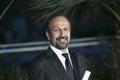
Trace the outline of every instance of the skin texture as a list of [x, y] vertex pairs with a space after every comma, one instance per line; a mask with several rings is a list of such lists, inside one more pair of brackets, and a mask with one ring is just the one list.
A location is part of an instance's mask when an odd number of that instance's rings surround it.
[[68, 46], [70, 39], [71, 35], [70, 37], [71, 32], [70, 34], [71, 30], [70, 22], [67, 20], [67, 18], [63, 16], [57, 16], [53, 18], [52, 18], [50, 22], [49, 23], [49, 31], [50, 32], [46, 31], [46, 35], [51, 44], [52, 45], [57, 48], [63, 51], [64, 53], [66, 50], [66, 49]]

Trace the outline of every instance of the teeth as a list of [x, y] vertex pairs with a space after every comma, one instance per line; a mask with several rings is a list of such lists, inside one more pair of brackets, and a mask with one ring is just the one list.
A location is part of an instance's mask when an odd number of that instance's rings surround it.
[[67, 41], [64, 39], [60, 39], [60, 41], [65, 42], [63, 41]]
[[62, 40], [66, 40], [64, 39], [59, 39]]

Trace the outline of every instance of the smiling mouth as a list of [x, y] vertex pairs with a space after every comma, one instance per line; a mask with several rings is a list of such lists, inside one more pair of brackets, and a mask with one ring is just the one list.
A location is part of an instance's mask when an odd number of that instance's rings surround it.
[[67, 39], [61, 39], [58, 41], [63, 42], [67, 41], [65, 40]]
[[67, 37], [61, 36], [57, 38], [58, 41], [63, 42], [67, 41]]

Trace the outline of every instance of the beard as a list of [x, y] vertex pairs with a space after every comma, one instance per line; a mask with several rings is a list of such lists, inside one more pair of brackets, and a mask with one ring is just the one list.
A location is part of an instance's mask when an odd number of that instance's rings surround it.
[[69, 43], [68, 38], [67, 36], [61, 36], [57, 38], [56, 39], [56, 48], [60, 49], [64, 49], [67, 48]]

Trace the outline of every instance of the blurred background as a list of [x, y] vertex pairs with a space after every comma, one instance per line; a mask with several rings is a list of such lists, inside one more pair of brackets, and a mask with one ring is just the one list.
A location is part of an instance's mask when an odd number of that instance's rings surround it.
[[85, 55], [87, 60], [86, 60], [88, 67], [88, 68], [92, 73], [89, 80], [120, 80], [120, 58], [119, 60], [120, 52], [120, 43], [119, 45], [120, 39], [120, 1], [118, 0], [59, 0], [61, 1], [53, 0], [0, 0], [0, 80], [27, 80], [29, 65], [30, 61], [45, 50], [48, 46], [49, 44], [44, 33], [44, 25], [46, 21], [50, 16], [55, 14], [60, 13], [64, 14], [68, 16], [71, 22], [72, 28], [72, 32], [71, 36], [72, 38], [69, 47], [79, 53], [81, 53]]

